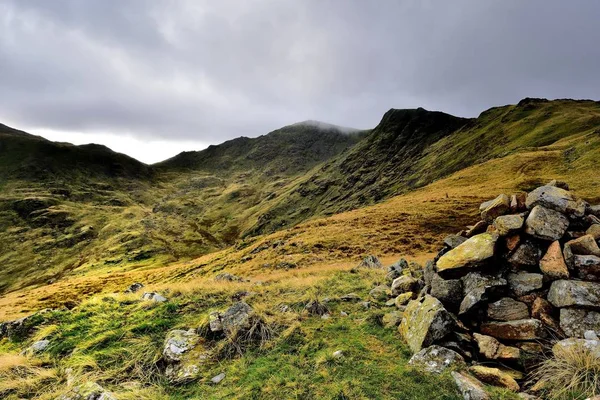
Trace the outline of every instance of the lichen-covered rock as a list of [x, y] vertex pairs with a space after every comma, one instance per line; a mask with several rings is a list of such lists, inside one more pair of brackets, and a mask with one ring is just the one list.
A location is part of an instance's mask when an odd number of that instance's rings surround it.
[[518, 320], [502, 322], [486, 322], [481, 325], [481, 333], [503, 340], [536, 340], [544, 337], [545, 333], [543, 329], [543, 325], [539, 320], [533, 319], [526, 319], [522, 320]]
[[403, 312], [398, 310], [399, 311], [393, 311], [385, 314], [382, 318], [382, 322], [384, 326], [384, 327], [391, 328], [398, 327], [401, 322], [404, 314]]
[[456, 352], [447, 348], [435, 345], [433, 345], [419, 351], [413, 355], [409, 361], [409, 365], [429, 373], [440, 374], [449, 368], [457, 369], [460, 368], [464, 368], [466, 364], [462, 356]]
[[153, 292], [147, 292], [142, 295], [142, 299], [148, 301], [152, 301], [160, 303], [165, 302], [168, 300], [163, 296], [157, 293]]
[[596, 357], [600, 359], [600, 341], [596, 340], [581, 339], [575, 338], [568, 338], [558, 342], [553, 346], [552, 351], [555, 356], [560, 356], [562, 352], [569, 351], [575, 348], [579, 348], [584, 349], [590, 352]]
[[600, 283], [568, 280], [558, 280], [553, 282], [550, 288], [547, 299], [556, 307], [572, 307], [570, 306], [580, 307], [595, 308], [600, 309]]
[[465, 294], [459, 308], [459, 315], [466, 314], [476, 307], [483, 305], [483, 302], [487, 301], [490, 296], [503, 292], [508, 282], [503, 278], [496, 276], [485, 275], [479, 272], [472, 272], [462, 278], [463, 286]]
[[488, 384], [508, 389], [514, 392], [518, 392], [520, 388], [518, 384], [512, 376], [505, 372], [497, 368], [492, 368], [479, 365], [469, 367], [469, 371], [477, 378], [481, 381]]
[[484, 357], [491, 360], [516, 361], [520, 359], [520, 351], [517, 347], [506, 346], [493, 337], [476, 333], [474, 333], [473, 336], [478, 345], [479, 353]]
[[463, 282], [459, 279], [453, 279], [445, 280], [435, 274], [431, 282], [430, 294], [441, 301], [444, 305], [451, 306], [459, 306], [463, 297]]
[[543, 275], [541, 274], [522, 272], [516, 273], [510, 273], [508, 276], [508, 281], [509, 287], [513, 293], [514, 293], [518, 296], [522, 296], [539, 289], [543, 288]]
[[465, 238], [470, 238], [476, 235], [478, 235], [485, 232], [488, 227], [488, 223], [484, 221], [480, 221], [475, 224], [475, 225], [468, 227], [468, 229], [465, 233]]
[[515, 300], [511, 298], [506, 297], [498, 300], [498, 301], [488, 304], [487, 314], [490, 319], [500, 321], [507, 321], [527, 319], [530, 318], [529, 310], [526, 304]]
[[398, 308], [404, 306], [414, 297], [414, 293], [412, 292], [407, 292], [401, 294], [396, 297], [394, 301], [394, 305]]
[[472, 237], [457, 247], [442, 256], [437, 262], [436, 266], [439, 274], [443, 277], [451, 275], [454, 271], [477, 266], [493, 257], [496, 243], [498, 236], [490, 233], [484, 233]]
[[372, 289], [369, 293], [369, 294], [373, 300], [377, 301], [384, 302], [388, 299], [391, 294], [390, 290], [387, 286], [383, 285], [379, 285]]
[[530, 192], [527, 196], [526, 203], [528, 209], [531, 209], [538, 205], [557, 211], [561, 213], [565, 213], [577, 217], [584, 217], [586, 206], [585, 202], [572, 195], [569, 191], [553, 186], [542, 186]]
[[560, 311], [560, 327], [567, 336], [574, 337], [583, 338], [586, 331], [595, 331], [600, 332], [600, 312], [581, 309], [569, 308], [562, 308]]
[[463, 397], [464, 400], [489, 400], [490, 397], [485, 390], [483, 384], [475, 378], [471, 376], [454, 371], [452, 371], [451, 374], [459, 391]]
[[567, 242], [571, 249], [574, 255], [591, 255], [595, 256], [600, 257], [600, 249], [593, 236], [591, 235], [585, 235], [578, 238]]
[[531, 211], [525, 223], [526, 227], [524, 232], [540, 239], [556, 241], [562, 238], [569, 226], [569, 221], [567, 217], [560, 212], [537, 205]]
[[540, 261], [540, 269], [543, 273], [545, 275], [552, 280], [563, 279], [568, 279], [569, 275], [569, 272], [562, 253], [561, 246], [559, 241], [554, 241], [549, 247], [544, 256]]
[[506, 216], [501, 216], [495, 219], [493, 225], [496, 229], [496, 233], [497, 233], [501, 236], [506, 236], [519, 230], [523, 227], [524, 219], [521, 215], [504, 215]]
[[577, 277], [580, 279], [588, 281], [600, 281], [600, 257], [595, 256], [591, 255], [574, 255], [573, 260]]
[[391, 288], [392, 295], [396, 296], [403, 293], [416, 291], [415, 290], [418, 284], [418, 280], [408, 275], [405, 275], [395, 279], [392, 283]]
[[165, 342], [163, 350], [163, 358], [168, 362], [176, 362], [180, 361], [183, 355], [188, 352], [196, 346], [200, 340], [200, 336], [192, 329], [188, 330], [173, 330], [168, 333]]
[[67, 393], [57, 398], [57, 400], [116, 400], [116, 397], [111, 393], [107, 391], [95, 382], [87, 382], [83, 384], [78, 386], [77, 386], [72, 389]]
[[496, 218], [505, 214], [510, 211], [510, 199], [506, 194], [502, 194], [494, 199], [483, 203], [480, 207], [481, 216], [483, 220], [489, 223], [493, 222]]
[[531, 266], [533, 267], [538, 265], [540, 258], [542, 253], [540, 248], [536, 244], [528, 240], [521, 242], [509, 259], [510, 263], [516, 266]]
[[221, 314], [221, 322], [224, 330], [229, 331], [233, 331], [241, 329], [248, 328], [250, 324], [250, 318], [253, 314], [253, 309], [246, 303], [241, 301], [235, 304], [228, 309], [225, 313]]
[[399, 328], [400, 333], [411, 349], [415, 353], [441, 339], [453, 330], [456, 321], [444, 307], [440, 301], [430, 295], [426, 295], [422, 298], [409, 302]]

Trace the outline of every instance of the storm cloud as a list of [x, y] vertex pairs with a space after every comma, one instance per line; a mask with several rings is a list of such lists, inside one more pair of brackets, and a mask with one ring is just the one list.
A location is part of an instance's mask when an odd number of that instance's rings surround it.
[[42, 129], [81, 135], [103, 133], [132, 137], [142, 140], [218, 143], [237, 136], [256, 136], [288, 124], [304, 120], [318, 120], [358, 128], [373, 128], [387, 109], [425, 107], [464, 116], [475, 116], [488, 107], [518, 102], [522, 97], [573, 98], [600, 98], [600, 30], [597, 23], [600, 13], [600, 3], [592, 1], [464, 1], [252, 0], [187, 1], [151, 0], [3, 0], [0, 4], [0, 121], [24, 129]]

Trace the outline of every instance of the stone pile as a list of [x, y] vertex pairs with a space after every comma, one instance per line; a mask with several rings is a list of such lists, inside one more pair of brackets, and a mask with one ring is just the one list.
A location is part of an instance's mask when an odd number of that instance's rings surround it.
[[[584, 340], [600, 331], [600, 206], [592, 206], [572, 194], [564, 183], [554, 181], [528, 193], [504, 194], [482, 204], [480, 208], [481, 220], [467, 229], [444, 240], [444, 247], [435, 259], [426, 264], [422, 276], [401, 274], [396, 266], [390, 267], [388, 275], [392, 277], [391, 292], [396, 297], [395, 304], [404, 312], [398, 330], [415, 355], [413, 364], [421, 362], [429, 370], [437, 370], [438, 364], [432, 366], [432, 352], [445, 355], [435, 362], [445, 364], [451, 359], [471, 361], [471, 378], [456, 378], [463, 383], [474, 377], [484, 382], [518, 391], [521, 378], [536, 364], [526, 361], [544, 350], [544, 346], [561, 339]], [[460, 358], [446, 351], [441, 348], [455, 352]]]

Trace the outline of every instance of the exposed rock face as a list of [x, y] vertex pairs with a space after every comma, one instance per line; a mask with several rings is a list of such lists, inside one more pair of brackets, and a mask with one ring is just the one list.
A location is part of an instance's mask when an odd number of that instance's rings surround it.
[[453, 371], [451, 374], [464, 400], [489, 400], [490, 398], [486, 392], [484, 388], [483, 384], [476, 379], [468, 375]]
[[200, 365], [208, 360], [210, 356], [209, 351], [205, 348], [201, 338], [194, 329], [188, 330], [173, 330], [168, 333], [166, 338], [163, 350], [163, 358], [168, 365], [165, 371], [165, 374], [168, 380], [173, 383], [182, 383], [197, 379], [199, 377]]
[[245, 282], [246, 280], [242, 278], [232, 274], [228, 273], [221, 273], [217, 275], [214, 277], [215, 281], [234, 282]]
[[543, 287], [543, 275], [534, 273], [519, 272], [517, 273], [512, 273], [508, 275], [508, 280], [509, 286], [512, 292], [518, 296], [522, 296]]
[[409, 361], [409, 365], [415, 366], [427, 372], [431, 373], [440, 374], [449, 368], [460, 368], [466, 366], [466, 364], [462, 356], [454, 351], [437, 345], [433, 345], [415, 353]]
[[570, 337], [583, 338], [586, 331], [590, 331], [600, 332], [600, 312], [584, 310], [585, 309], [564, 308], [560, 310], [560, 326], [564, 333]]
[[502, 322], [487, 322], [481, 325], [481, 332], [485, 334], [499, 339], [508, 340], [535, 340], [544, 337], [543, 325], [539, 320], [533, 319], [526, 319], [522, 320], [518, 320]]
[[526, 200], [526, 205], [528, 209], [531, 209], [538, 205], [566, 214], [578, 217], [584, 216], [586, 208], [585, 202], [572, 195], [569, 191], [553, 186], [542, 186], [529, 193]]
[[500, 321], [509, 321], [527, 319], [530, 317], [528, 308], [526, 304], [515, 300], [509, 297], [505, 297], [493, 303], [488, 304], [487, 315], [489, 319]]
[[565, 262], [559, 241], [554, 241], [549, 247], [546, 253], [540, 262], [540, 268], [542, 272], [552, 280], [561, 279], [567, 279], [569, 276], [569, 272]]
[[569, 226], [569, 221], [567, 217], [559, 212], [537, 205], [531, 211], [526, 221], [526, 227], [525, 232], [533, 236], [541, 239], [554, 241], [562, 238]]
[[548, 300], [556, 307], [569, 307], [574, 306], [592, 308], [600, 308], [600, 283], [580, 281], [575, 281], [559, 280], [553, 282], [548, 293]]
[[493, 257], [495, 246], [498, 236], [488, 233], [484, 233], [472, 237], [460, 245], [442, 256], [437, 262], [437, 272], [443, 277], [456, 270], [478, 266], [483, 262]]
[[519, 392], [520, 388], [518, 384], [513, 377], [497, 368], [493, 368], [477, 365], [479, 366], [473, 366], [468, 370], [476, 377], [483, 382], [487, 383], [491, 385], [505, 388], [515, 392]]
[[399, 328], [400, 333], [411, 349], [415, 353], [441, 339], [453, 330], [455, 325], [455, 321], [451, 314], [445, 309], [440, 301], [430, 295], [426, 295], [422, 299], [410, 301], [406, 309], [402, 321]]
[[414, 291], [418, 283], [417, 279], [407, 275], [404, 275], [394, 280], [391, 286], [392, 295], [396, 296], [406, 292], [410, 292]]
[[500, 194], [497, 198], [484, 203], [480, 206], [481, 216], [483, 220], [489, 223], [493, 222], [496, 218], [505, 214], [510, 211], [510, 200], [508, 196], [504, 194]]
[[474, 338], [477, 343], [479, 349], [479, 353], [486, 358], [492, 360], [517, 361], [520, 356], [520, 350], [515, 347], [505, 346], [496, 339], [492, 337], [475, 333]]
[[501, 216], [495, 219], [493, 226], [496, 228], [496, 232], [501, 236], [506, 236], [519, 230], [523, 227], [524, 219], [521, 215], [504, 215], [506, 216]]

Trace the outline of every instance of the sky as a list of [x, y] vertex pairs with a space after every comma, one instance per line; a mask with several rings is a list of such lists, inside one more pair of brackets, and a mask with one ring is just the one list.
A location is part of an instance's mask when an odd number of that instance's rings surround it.
[[160, 161], [185, 150], [198, 150], [240, 136], [257, 136], [302, 120], [317, 120], [361, 129], [375, 127], [387, 109], [424, 107], [470, 118], [493, 106], [515, 103], [525, 97], [600, 99], [600, 2], [591, 0], [456, 0], [451, 2], [444, 0], [301, 0], [0, 0], [0, 122], [54, 140], [75, 143], [100, 143], [148, 163]]

